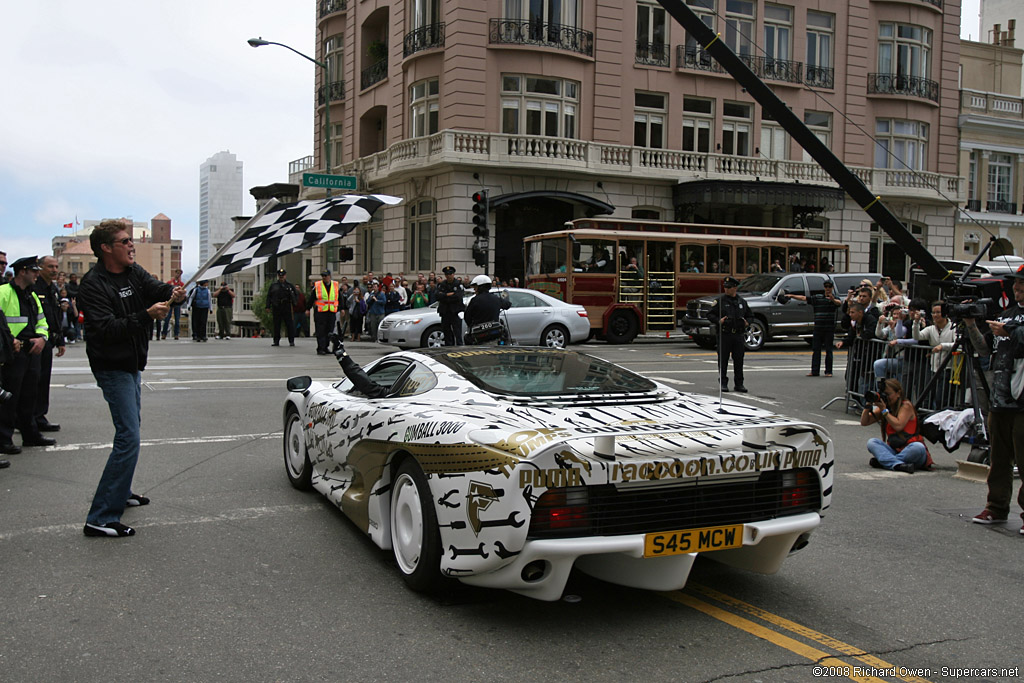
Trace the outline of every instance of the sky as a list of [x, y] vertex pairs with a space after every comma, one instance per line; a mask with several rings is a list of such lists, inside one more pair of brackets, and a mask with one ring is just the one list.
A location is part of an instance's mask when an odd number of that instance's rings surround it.
[[[0, 28], [0, 61], [4, 72], [0, 118], [0, 248], [12, 261], [22, 256], [50, 253], [52, 236], [64, 234], [64, 223], [123, 216], [146, 222], [161, 212], [172, 218], [172, 237], [183, 240], [183, 266], [187, 275], [198, 267], [199, 165], [218, 151], [231, 151], [243, 164], [243, 215], [256, 212], [249, 187], [287, 181], [288, 162], [312, 154], [314, 65], [277, 45], [252, 49], [245, 41], [256, 36], [286, 44], [305, 54], [314, 55], [316, 0], [33, 0], [6, 4]], [[978, 39], [978, 0], [963, 0], [962, 36]]]

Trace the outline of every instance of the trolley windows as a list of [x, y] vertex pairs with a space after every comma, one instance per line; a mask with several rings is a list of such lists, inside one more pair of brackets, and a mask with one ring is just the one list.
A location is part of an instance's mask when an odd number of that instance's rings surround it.
[[706, 272], [713, 273], [731, 273], [731, 247], [726, 245], [707, 245], [707, 265]]
[[536, 275], [549, 273], [566, 272], [567, 257], [566, 238], [555, 238], [544, 240], [527, 242], [527, 275]]

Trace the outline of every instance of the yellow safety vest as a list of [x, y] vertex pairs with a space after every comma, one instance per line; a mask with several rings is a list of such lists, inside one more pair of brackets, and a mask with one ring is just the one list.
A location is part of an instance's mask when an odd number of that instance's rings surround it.
[[[22, 315], [19, 298], [12, 283], [0, 286], [0, 308], [5, 314], [11, 334], [15, 337], [27, 326], [29, 319], [27, 315]], [[46, 338], [49, 334], [49, 328], [39, 299], [35, 292], [30, 293], [35, 303], [36, 311], [36, 322], [35, 333]]]
[[330, 289], [325, 288], [323, 280], [317, 280], [315, 287], [317, 312], [336, 312], [338, 308], [338, 290], [337, 283], [332, 280], [330, 283]]

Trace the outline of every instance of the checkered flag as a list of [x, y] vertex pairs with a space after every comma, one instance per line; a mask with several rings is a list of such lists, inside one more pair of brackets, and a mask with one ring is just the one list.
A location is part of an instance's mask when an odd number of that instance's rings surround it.
[[272, 258], [319, 245], [346, 235], [358, 224], [368, 221], [376, 210], [383, 205], [396, 205], [401, 202], [400, 198], [384, 195], [343, 195], [320, 200], [283, 204], [272, 201], [244, 225], [228, 244], [223, 247], [193, 276], [192, 280], [210, 279], [262, 265]]

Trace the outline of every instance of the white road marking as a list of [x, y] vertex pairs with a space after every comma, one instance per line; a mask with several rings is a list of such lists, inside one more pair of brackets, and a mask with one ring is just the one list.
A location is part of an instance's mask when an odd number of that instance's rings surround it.
[[834, 422], [835, 425], [860, 426], [861, 426], [860, 422], [856, 420], [836, 419]]
[[649, 379], [679, 385], [688, 386], [692, 386], [694, 383], [683, 380], [668, 378], [665, 377], [649, 376]]
[[777, 406], [781, 405], [779, 401], [772, 399], [760, 397], [748, 394], [733, 394], [730, 392], [729, 398], [735, 400], [748, 400], [773, 406]]
[[[266, 434], [218, 435], [190, 438], [172, 438], [143, 440], [140, 445], [145, 447], [210, 443], [275, 439], [282, 437], [282, 432], [275, 432]], [[44, 447], [43, 451], [52, 452], [111, 449], [112, 442], [94, 442], [92, 443], [62, 444]]]
[[[798, 370], [806, 371], [806, 367], [802, 365], [798, 366], [760, 367], [751, 368], [745, 365], [745, 373], [758, 372], [790, 372]], [[718, 368], [709, 369], [667, 370], [658, 369], [659, 374], [705, 374], [718, 373]], [[846, 370], [844, 368], [837, 368], [836, 373]]]
[[[322, 510], [324, 506], [320, 503], [312, 504], [272, 506], [255, 507], [231, 510], [218, 514], [176, 519], [163, 519], [131, 525], [135, 529], [233, 521], [248, 521], [270, 516]], [[10, 540], [20, 536], [46, 534], [54, 534], [74, 532], [80, 533], [84, 523], [69, 523], [24, 529], [0, 534], [0, 541]]]

